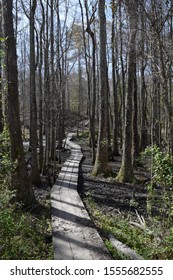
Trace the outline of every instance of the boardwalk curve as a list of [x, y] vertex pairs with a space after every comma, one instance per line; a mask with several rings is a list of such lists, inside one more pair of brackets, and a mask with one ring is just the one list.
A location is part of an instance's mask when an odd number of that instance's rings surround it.
[[54, 252], [54, 260], [89, 260], [110, 259], [110, 256], [102, 240], [97, 231], [94, 227], [81, 199], [77, 191], [79, 170], [79, 165], [83, 156], [81, 151], [81, 147], [72, 141], [73, 134], [68, 134], [66, 141], [66, 145], [71, 148], [71, 154], [68, 160], [63, 165], [60, 173], [52, 189], [51, 196], [52, 220], [52, 228]]

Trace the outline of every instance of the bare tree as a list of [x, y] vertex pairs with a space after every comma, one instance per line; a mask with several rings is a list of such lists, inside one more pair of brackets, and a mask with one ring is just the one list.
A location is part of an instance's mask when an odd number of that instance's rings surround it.
[[1, 52], [2, 48], [1, 39], [3, 38], [2, 29], [2, 12], [1, 1], [0, 3], [0, 39], [1, 37], [0, 42], [0, 134], [3, 130], [3, 115], [2, 100], [2, 50]]
[[44, 150], [43, 145], [43, 119], [43, 103], [44, 99], [43, 92], [43, 78], [42, 73], [43, 69], [43, 36], [45, 25], [45, 14], [43, 2], [44, 1], [40, 0], [42, 15], [42, 20], [40, 28], [40, 50], [38, 70], [39, 78], [39, 168], [40, 172], [43, 171], [43, 154]]
[[118, 90], [117, 86], [118, 82], [116, 76], [116, 57], [115, 48], [116, 44], [115, 40], [115, 15], [117, 8], [116, 3], [115, 5], [115, 0], [113, 0], [112, 3], [112, 29], [111, 40], [112, 58], [112, 82], [113, 100], [113, 114], [114, 112], [113, 121], [113, 149], [112, 147], [113, 155], [115, 156], [119, 155], [118, 146]]
[[[146, 88], [145, 71], [147, 64], [147, 59], [145, 59], [145, 54], [146, 34], [146, 26], [145, 15], [143, 9], [140, 4], [140, 7], [140, 51], [141, 55], [140, 60], [140, 77], [141, 75], [140, 84], [140, 105], [139, 109], [140, 113], [140, 149], [141, 151], [145, 149], [148, 143], [148, 136], [147, 128], [146, 111], [147, 107], [146, 96]], [[141, 0], [141, 1], [144, 6], [144, 0]]]
[[108, 150], [107, 127], [107, 121], [108, 99], [108, 81], [107, 70], [106, 47], [106, 26], [105, 5], [105, 1], [101, 0], [99, 0], [98, 4], [99, 12], [99, 29], [100, 57], [100, 63], [99, 67], [100, 71], [100, 96], [99, 94], [100, 99], [99, 118], [99, 126], [98, 137], [97, 150], [96, 159], [94, 167], [93, 172], [94, 175], [103, 174], [107, 174], [107, 175], [111, 173], [111, 169], [108, 163], [109, 156], [108, 154]]
[[134, 175], [133, 171], [132, 148], [132, 127], [133, 97], [133, 93], [135, 88], [134, 79], [135, 81], [136, 69], [136, 45], [137, 23], [137, 7], [138, 7], [135, 0], [129, 0], [131, 1], [126, 1], [126, 5], [128, 10], [129, 17], [130, 31], [129, 45], [128, 58], [128, 81], [126, 97], [125, 124], [124, 130], [123, 149], [122, 164], [119, 172], [116, 179], [119, 181], [132, 182], [133, 182], [135, 178]]
[[40, 176], [38, 167], [37, 148], [38, 139], [37, 134], [37, 113], [36, 94], [35, 73], [36, 68], [35, 70], [36, 65], [35, 60], [35, 33], [34, 28], [35, 24], [35, 20], [34, 20], [37, 2], [36, 0], [30, 0], [30, 14], [29, 18], [30, 26], [30, 136], [31, 156], [32, 165], [31, 174], [32, 181], [35, 185], [40, 183]]
[[89, 110], [90, 114], [89, 113], [90, 121], [90, 134], [91, 138], [92, 154], [92, 162], [94, 165], [95, 161], [95, 122], [96, 104], [96, 41], [94, 32], [91, 27], [92, 22], [95, 20], [96, 5], [94, 6], [93, 7], [92, 15], [90, 19], [89, 18], [88, 7], [87, 2], [86, 0], [84, 1], [85, 5], [86, 16], [87, 22], [87, 24], [86, 33], [87, 31], [90, 36], [92, 41], [92, 91], [90, 92], [91, 96], [91, 101], [89, 105], [90, 106]]
[[23, 147], [20, 122], [19, 107], [18, 79], [17, 65], [16, 44], [14, 36], [13, 19], [12, 8], [13, 4], [12, 0], [7, 1], [3, 0], [2, 2], [3, 10], [4, 29], [5, 45], [5, 72], [6, 84], [7, 102], [8, 124], [10, 136], [11, 162], [12, 161], [14, 167], [13, 168], [11, 180], [11, 188], [17, 191], [17, 196], [18, 200], [22, 201], [26, 205], [30, 205], [36, 202], [35, 200], [29, 177], [27, 171], [26, 163], [25, 161]]

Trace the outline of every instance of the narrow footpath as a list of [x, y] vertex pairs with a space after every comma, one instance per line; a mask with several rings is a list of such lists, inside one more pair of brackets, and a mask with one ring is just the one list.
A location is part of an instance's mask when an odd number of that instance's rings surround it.
[[69, 133], [67, 137], [66, 144], [71, 150], [71, 155], [68, 160], [64, 163], [60, 173], [52, 189], [51, 195], [52, 217], [52, 228], [54, 252], [54, 260], [88, 260], [111, 259], [111, 257], [105, 246], [103, 241], [94, 226], [77, 191], [78, 184], [79, 166], [83, 156], [81, 151], [81, 147], [72, 141], [74, 133]]

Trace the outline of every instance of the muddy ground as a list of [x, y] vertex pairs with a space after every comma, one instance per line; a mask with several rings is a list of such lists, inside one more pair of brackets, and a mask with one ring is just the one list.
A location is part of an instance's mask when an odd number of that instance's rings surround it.
[[79, 182], [79, 192], [83, 200], [84, 199], [89, 196], [92, 200], [98, 204], [103, 214], [107, 214], [109, 213], [113, 214], [118, 212], [126, 215], [130, 214], [136, 216], [136, 210], [141, 215], [146, 216], [146, 212], [147, 190], [146, 181], [149, 181], [150, 174], [146, 170], [146, 168], [142, 167], [136, 168], [135, 173], [136, 178], [138, 179], [138, 183], [134, 184], [120, 183], [116, 182], [115, 179], [121, 165], [121, 156], [115, 158], [114, 161], [110, 161], [110, 164], [115, 175], [111, 178], [104, 178], [103, 176], [95, 177], [91, 175], [92, 168], [93, 168], [91, 160], [91, 150], [88, 146], [86, 141], [84, 139], [78, 143], [82, 146], [82, 150], [84, 157], [81, 163], [80, 169]]

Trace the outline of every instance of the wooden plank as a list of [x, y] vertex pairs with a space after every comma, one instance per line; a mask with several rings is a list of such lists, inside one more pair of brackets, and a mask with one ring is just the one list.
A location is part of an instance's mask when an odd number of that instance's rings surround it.
[[51, 196], [52, 210], [52, 229], [53, 235], [54, 255], [54, 259], [59, 260], [75, 260], [106, 259], [110, 259], [110, 256], [102, 240], [94, 227], [77, 191], [79, 169], [79, 165], [82, 158], [81, 147], [69, 140], [74, 136], [71, 134], [67, 136], [66, 145], [71, 148], [71, 157], [64, 163], [60, 173], [52, 190]]

